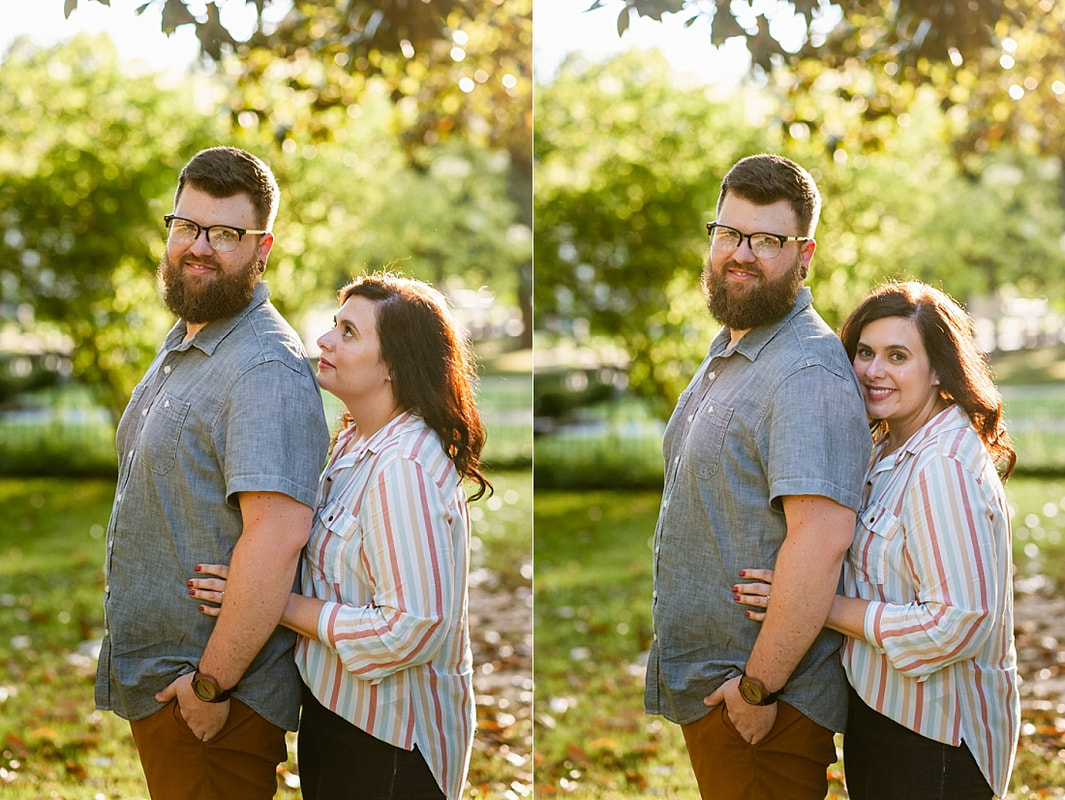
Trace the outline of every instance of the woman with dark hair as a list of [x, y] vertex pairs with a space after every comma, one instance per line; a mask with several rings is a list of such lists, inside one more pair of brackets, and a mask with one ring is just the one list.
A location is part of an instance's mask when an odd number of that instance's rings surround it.
[[[890, 282], [874, 290], [845, 321], [840, 335], [861, 384], [875, 444], [866, 477], [866, 497], [844, 570], [844, 594], [836, 597], [825, 625], [846, 635], [841, 657], [852, 688], [844, 747], [847, 789], [852, 800], [974, 800], [1006, 795], [1018, 737], [1020, 712], [1013, 627], [1011, 540], [1009, 513], [1002, 483], [1014, 469], [1016, 457], [1002, 418], [1002, 402], [985, 358], [975, 345], [970, 317], [947, 294], [919, 282]], [[759, 608], [746, 616], [761, 622], [769, 605], [772, 570], [747, 569], [740, 576], [757, 582], [736, 586], [737, 601]]]
[[[444, 296], [428, 284], [386, 272], [360, 277], [341, 289], [334, 328], [320, 337], [319, 384], [345, 403], [344, 423], [321, 478], [314, 521], [302, 564], [301, 593], [292, 593], [281, 623], [300, 633], [295, 656], [305, 686], [298, 741], [298, 761], [304, 799], [459, 798], [468, 772], [475, 718], [467, 611], [470, 527], [464, 479], [474, 482], [473, 500], [492, 490], [479, 465], [484, 433], [473, 398], [475, 371], [471, 349], [450, 313]], [[201, 564], [200, 574], [216, 576], [191, 581], [195, 597], [218, 604], [224, 599], [226, 568]], [[217, 614], [218, 606], [203, 606], [204, 613]]]

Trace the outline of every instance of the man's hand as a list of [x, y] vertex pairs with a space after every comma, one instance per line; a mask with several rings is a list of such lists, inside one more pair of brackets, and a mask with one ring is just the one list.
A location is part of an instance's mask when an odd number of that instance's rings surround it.
[[176, 697], [181, 715], [193, 734], [203, 742], [209, 741], [219, 733], [226, 723], [230, 710], [230, 700], [219, 703], [205, 703], [198, 698], [192, 688], [193, 673], [185, 673], [154, 696], [158, 702], [165, 703]]
[[776, 703], [765, 706], [757, 706], [746, 703], [739, 693], [738, 686], [741, 679], [737, 676], [724, 683], [702, 702], [711, 708], [724, 702], [725, 706], [724, 712], [745, 741], [752, 745], [760, 742], [768, 736], [775, 723], [778, 707]]

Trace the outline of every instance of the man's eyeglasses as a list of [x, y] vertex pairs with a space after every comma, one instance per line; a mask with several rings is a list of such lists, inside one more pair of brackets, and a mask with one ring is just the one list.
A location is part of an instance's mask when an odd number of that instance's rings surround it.
[[793, 241], [800, 242], [810, 241], [812, 237], [789, 236], [760, 232], [745, 234], [733, 228], [715, 222], [707, 223], [707, 231], [710, 238], [711, 249], [723, 255], [729, 254], [736, 250], [746, 237], [751, 251], [756, 257], [766, 259], [772, 258], [778, 255], [785, 243]]
[[193, 221], [171, 214], [164, 217], [165, 224], [169, 231], [169, 240], [179, 246], [188, 246], [197, 240], [201, 231], [206, 231], [208, 243], [216, 252], [232, 252], [237, 248], [245, 235], [262, 235], [270, 232], [263, 230], [253, 230], [223, 225], [203, 226]]

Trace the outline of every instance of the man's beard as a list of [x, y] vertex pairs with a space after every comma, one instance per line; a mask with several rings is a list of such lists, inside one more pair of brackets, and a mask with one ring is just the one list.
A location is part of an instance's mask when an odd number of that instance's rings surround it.
[[256, 285], [260, 282], [264, 265], [257, 255], [233, 272], [224, 272], [216, 262], [205, 262], [217, 269], [213, 275], [197, 276], [186, 272], [184, 265], [185, 255], [174, 264], [165, 253], [158, 267], [157, 273], [163, 292], [163, 299], [169, 309], [185, 322], [199, 324], [233, 316], [245, 308], [252, 299]]
[[[793, 268], [778, 279], [768, 281], [763, 270], [757, 269], [760, 278], [752, 285], [740, 284], [727, 278], [727, 271], [734, 262], [728, 261], [716, 272], [709, 258], [702, 274], [702, 281], [707, 300], [707, 305], [712, 316], [729, 329], [745, 331], [776, 322], [784, 317], [792, 310], [805, 276], [800, 257], [796, 259]], [[744, 270], [755, 271], [755, 267], [741, 266]]]

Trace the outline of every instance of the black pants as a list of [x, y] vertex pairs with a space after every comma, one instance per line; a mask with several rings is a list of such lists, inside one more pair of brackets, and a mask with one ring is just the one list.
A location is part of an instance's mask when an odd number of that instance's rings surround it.
[[304, 685], [297, 754], [302, 796], [306, 800], [444, 800], [444, 796], [419, 750], [407, 751], [373, 737], [322, 706]]
[[846, 785], [851, 800], [991, 800], [994, 795], [967, 746], [963, 743], [956, 747], [937, 742], [916, 733], [871, 709], [851, 690], [847, 727], [843, 742]]

